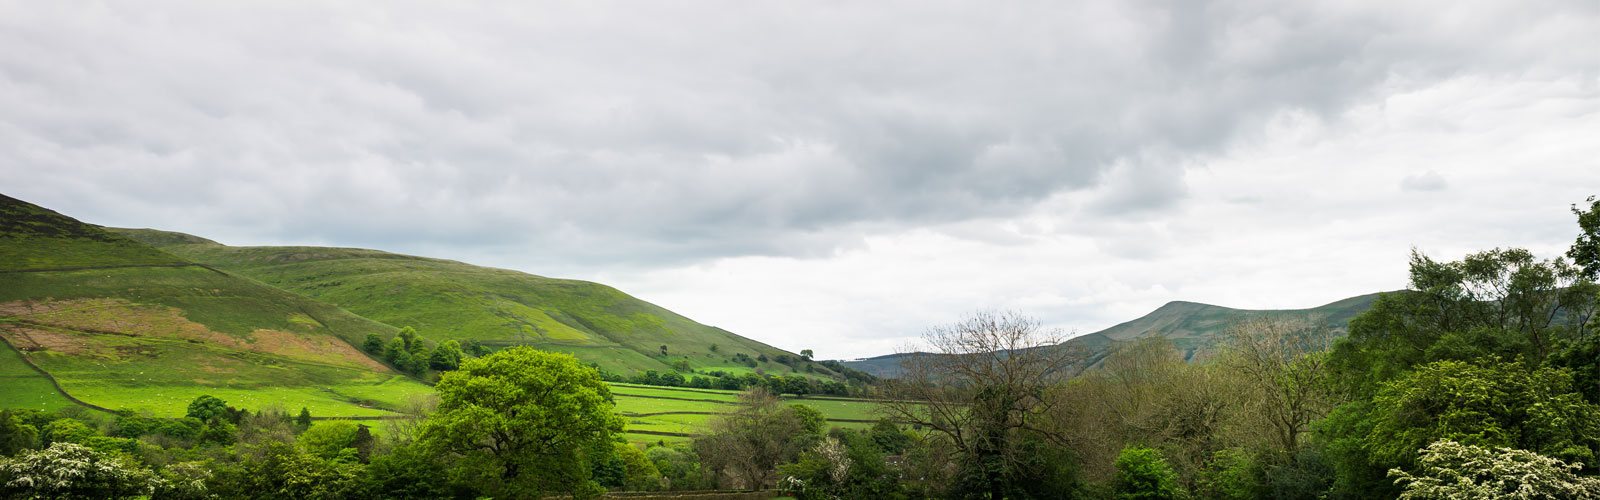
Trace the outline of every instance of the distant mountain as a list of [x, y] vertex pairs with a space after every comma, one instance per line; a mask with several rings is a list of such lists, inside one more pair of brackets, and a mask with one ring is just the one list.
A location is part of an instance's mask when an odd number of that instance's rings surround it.
[[[776, 360], [800, 358], [796, 355], [715, 327], [704, 325], [605, 285], [583, 281], [549, 278], [515, 271], [476, 266], [460, 262], [352, 248], [304, 247], [232, 247], [186, 234], [144, 229], [112, 229], [112, 231], [156, 246], [172, 254], [247, 277], [313, 299], [328, 302], [370, 319], [397, 327], [410, 326], [432, 342], [476, 340], [490, 347], [525, 345], [572, 354], [609, 371], [626, 375], [645, 370], [670, 371], [674, 362], [685, 361], [695, 370], [737, 373], [758, 369], [780, 375], [794, 369]], [[835, 375], [818, 364], [812, 374], [826, 377]]]
[[354, 347], [368, 331], [391, 335], [395, 329], [324, 303], [211, 268], [38, 206], [0, 195], [0, 339], [0, 373], [8, 377], [0, 387], [0, 406], [48, 408], [66, 404], [68, 396], [104, 408], [146, 411], [165, 416], [181, 415], [190, 399], [208, 393], [243, 407], [258, 408], [280, 404], [294, 411], [304, 405], [317, 414], [380, 415], [400, 405], [409, 394], [429, 392], [427, 385], [401, 375]]
[[[1097, 365], [1115, 345], [1151, 335], [1159, 335], [1170, 339], [1175, 347], [1183, 351], [1186, 359], [1198, 360], [1220, 343], [1225, 330], [1233, 318], [1258, 315], [1324, 321], [1341, 335], [1345, 333], [1350, 319], [1368, 309], [1379, 294], [1373, 293], [1344, 299], [1309, 309], [1275, 310], [1247, 310], [1183, 301], [1170, 302], [1143, 316], [1099, 331], [1074, 337], [1061, 345], [1081, 347], [1090, 354], [1087, 368]], [[900, 361], [911, 354], [900, 353], [844, 362], [845, 366], [881, 377], [893, 377], [899, 373]]]

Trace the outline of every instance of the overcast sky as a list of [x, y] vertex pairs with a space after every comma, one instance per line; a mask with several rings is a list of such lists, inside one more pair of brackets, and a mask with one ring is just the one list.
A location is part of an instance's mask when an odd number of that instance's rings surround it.
[[1569, 205], [1600, 192], [1600, 3], [1593, 1], [1383, 1], [765, 2], [101, 2], [0, 0], [0, 192], [97, 224], [183, 231], [234, 245], [319, 245], [365, 247], [606, 283], [695, 319], [790, 350], [813, 349], [824, 359], [889, 354], [922, 332], [979, 308], [1016, 309], [1071, 332], [1090, 333], [1180, 299], [1243, 308], [1300, 308], [1405, 285], [1406, 257], [1413, 246], [1442, 260], [1497, 246], [1520, 246], [1554, 258], [1577, 236]]

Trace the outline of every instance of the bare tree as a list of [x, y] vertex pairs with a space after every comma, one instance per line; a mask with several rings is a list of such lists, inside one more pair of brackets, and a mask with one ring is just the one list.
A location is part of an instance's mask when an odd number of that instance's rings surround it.
[[[1054, 406], [1063, 402], [1050, 394], [1083, 356], [1080, 350], [1060, 345], [1066, 338], [1060, 330], [1042, 330], [1038, 321], [1015, 312], [979, 312], [953, 324], [931, 328], [923, 337], [931, 352], [914, 353], [902, 359], [902, 377], [888, 385], [889, 396], [878, 409], [897, 422], [927, 429], [935, 438], [949, 440], [956, 452], [970, 459], [1003, 461], [1011, 471], [1018, 462], [1014, 440], [1020, 432], [1029, 432], [1061, 445], [1066, 438], [1048, 420]], [[988, 468], [992, 498], [1005, 497], [999, 470]]]
[[1286, 455], [1291, 456], [1299, 449], [1299, 439], [1312, 421], [1326, 414], [1336, 402], [1328, 387], [1329, 373], [1325, 366], [1325, 352], [1333, 340], [1333, 332], [1323, 323], [1258, 315], [1234, 319], [1227, 331], [1229, 357], [1226, 362], [1242, 374], [1254, 387], [1252, 404], [1273, 429], [1275, 439]]
[[719, 483], [724, 470], [740, 479], [744, 488], [755, 489], [766, 488], [779, 464], [796, 456], [806, 444], [803, 436], [805, 428], [795, 410], [765, 388], [758, 387], [739, 395], [740, 409], [733, 413], [713, 418], [710, 423], [712, 433], [695, 440], [693, 446], [713, 480]]

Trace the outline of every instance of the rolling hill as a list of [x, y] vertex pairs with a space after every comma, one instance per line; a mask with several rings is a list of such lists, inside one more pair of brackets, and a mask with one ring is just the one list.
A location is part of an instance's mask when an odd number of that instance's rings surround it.
[[[1379, 294], [1373, 293], [1344, 299], [1310, 309], [1270, 310], [1247, 310], [1183, 301], [1170, 302], [1143, 316], [1099, 331], [1071, 338], [1060, 345], [1082, 347], [1089, 355], [1087, 368], [1098, 364], [1116, 344], [1152, 335], [1166, 336], [1190, 360], [1198, 359], [1217, 345], [1232, 318], [1257, 315], [1324, 321], [1337, 332], [1343, 334], [1350, 319], [1368, 309]], [[893, 377], [898, 373], [901, 358], [918, 354], [899, 353], [844, 362], [845, 366], [881, 377]]]
[[100, 408], [137, 410], [163, 416], [181, 415], [188, 401], [202, 394], [214, 395], [242, 407], [259, 408], [278, 405], [293, 409], [303, 406], [320, 415], [385, 415], [412, 394], [430, 391], [429, 386], [397, 373], [353, 347], [369, 332], [391, 334], [395, 329], [323, 303], [197, 263], [26, 202], [0, 195], [0, 334], [7, 352], [0, 354], [0, 373], [8, 378], [0, 397], [7, 405], [53, 408], [72, 398]]
[[[190, 235], [146, 229], [110, 229], [180, 257], [243, 276], [313, 299], [326, 302], [362, 316], [394, 327], [411, 326], [431, 342], [475, 340], [489, 347], [522, 345], [571, 354], [611, 372], [627, 375], [644, 370], [670, 371], [674, 363], [685, 360], [694, 370], [742, 373], [758, 368], [768, 373], [785, 374], [795, 369], [775, 360], [782, 358], [799, 359], [795, 354], [697, 322], [604, 285], [590, 282], [549, 278], [508, 270], [475, 266], [461, 262], [353, 248], [303, 247], [232, 247]], [[827, 378], [834, 374], [816, 364], [814, 375]]]

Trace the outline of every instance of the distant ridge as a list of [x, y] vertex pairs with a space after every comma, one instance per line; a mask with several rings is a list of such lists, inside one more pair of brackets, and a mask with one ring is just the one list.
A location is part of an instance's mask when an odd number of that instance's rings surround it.
[[[1232, 318], [1256, 315], [1326, 321], [1339, 334], [1345, 334], [1349, 320], [1369, 308], [1379, 294], [1374, 293], [1343, 299], [1309, 309], [1265, 310], [1246, 310], [1186, 301], [1172, 301], [1141, 317], [1095, 332], [1074, 337], [1060, 345], [1081, 347], [1089, 353], [1090, 361], [1086, 368], [1096, 366], [1115, 345], [1151, 335], [1159, 335], [1167, 338], [1191, 360], [1201, 358], [1208, 350], [1216, 347]], [[845, 366], [881, 377], [893, 377], [899, 373], [900, 360], [913, 354], [898, 353], [844, 362]]]

